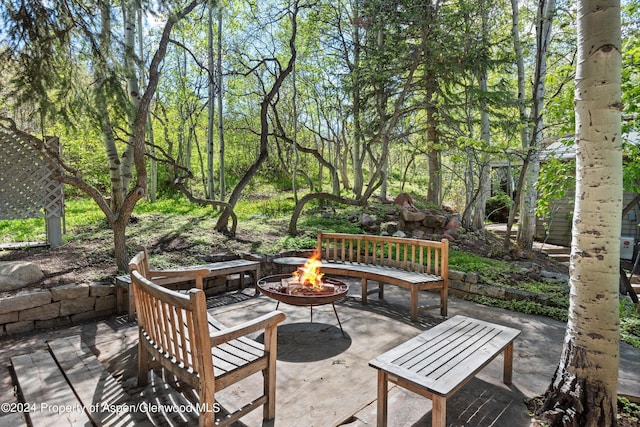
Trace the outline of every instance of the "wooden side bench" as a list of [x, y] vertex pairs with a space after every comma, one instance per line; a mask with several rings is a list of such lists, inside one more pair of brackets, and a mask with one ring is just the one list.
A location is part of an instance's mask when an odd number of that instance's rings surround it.
[[[153, 278], [154, 282], [161, 285], [172, 285], [186, 283], [194, 280], [194, 275], [189, 271], [209, 270], [208, 274], [204, 274], [201, 278], [197, 278], [195, 282], [196, 287], [202, 289], [202, 279], [212, 278], [226, 276], [233, 274], [240, 274], [240, 288], [243, 289], [244, 285], [244, 275], [249, 274], [252, 278], [253, 285], [255, 285], [260, 277], [260, 262], [240, 259], [187, 267], [177, 270], [173, 270], [165, 272], [161, 271], [154, 271]], [[133, 294], [130, 290], [130, 286], [131, 280], [129, 275], [116, 276], [116, 294], [117, 308], [118, 312], [122, 312], [125, 305], [128, 309], [129, 321], [133, 321], [135, 310], [135, 306]], [[162, 273], [167, 273], [167, 277], [163, 277]], [[179, 272], [184, 272], [184, 275], [180, 276]]]
[[516, 337], [520, 334], [519, 330], [458, 315], [428, 330], [414, 338], [392, 349], [368, 363], [378, 371], [377, 426], [382, 427], [387, 426], [387, 411], [388, 381], [433, 400], [432, 427], [446, 427], [446, 401], [500, 353], [504, 353], [503, 382], [511, 385], [512, 376], [513, 344]]
[[[377, 291], [379, 298], [383, 298], [384, 283], [402, 287], [410, 290], [410, 320], [416, 322], [419, 309], [440, 308], [441, 316], [447, 316], [448, 280], [448, 240], [436, 241], [385, 236], [318, 232], [317, 251], [321, 256], [323, 273], [362, 278], [362, 303], [366, 305], [368, 295]], [[440, 304], [431, 306], [419, 307], [419, 291], [436, 289], [440, 291]], [[380, 286], [376, 289], [368, 290], [368, 280], [376, 280]]]

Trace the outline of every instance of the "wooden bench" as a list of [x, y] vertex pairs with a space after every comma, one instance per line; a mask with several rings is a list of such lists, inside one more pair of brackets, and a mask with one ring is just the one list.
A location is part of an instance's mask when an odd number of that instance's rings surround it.
[[387, 426], [387, 383], [391, 382], [432, 400], [432, 427], [442, 427], [446, 426], [446, 400], [471, 379], [500, 353], [504, 353], [503, 382], [511, 385], [514, 340], [520, 334], [519, 330], [458, 315], [446, 321], [410, 340], [392, 349], [368, 363], [378, 371], [377, 426], [382, 427]]
[[[362, 303], [367, 305], [367, 296], [377, 291], [379, 299], [384, 297], [384, 283], [396, 285], [410, 290], [410, 320], [416, 322], [419, 309], [440, 308], [441, 316], [447, 316], [448, 280], [448, 240], [444, 239], [440, 242], [408, 238], [381, 236], [318, 232], [317, 251], [321, 258], [323, 273], [362, 278]], [[436, 289], [440, 291], [440, 304], [431, 306], [419, 307], [418, 300], [419, 291]], [[368, 280], [376, 280], [379, 285], [377, 289], [368, 290]]]
[[[254, 287], [260, 276], [260, 262], [241, 259], [197, 265], [173, 270], [153, 270], [148, 267], [148, 258], [145, 251], [142, 251], [146, 260], [138, 262], [138, 264], [147, 264], [146, 271], [142, 271], [143, 275], [158, 284], [165, 286], [175, 286], [194, 283], [196, 288], [203, 289], [204, 280], [217, 277], [223, 277], [235, 274], [240, 274], [240, 289], [244, 289], [244, 275], [249, 273]], [[133, 295], [129, 290], [131, 281], [129, 274], [116, 277], [116, 295], [117, 311], [121, 313], [126, 305], [128, 312], [129, 321], [134, 321], [135, 307]]]
[[[263, 420], [272, 420], [275, 416], [277, 325], [285, 319], [284, 313], [274, 311], [242, 324], [231, 327], [226, 327], [207, 313], [205, 296], [202, 290], [193, 288], [186, 294], [167, 289], [148, 280], [139, 273], [135, 264], [130, 264], [129, 268], [132, 279], [132, 287], [138, 314], [139, 341], [138, 346], [138, 386], [145, 386], [148, 382], [150, 370], [159, 367], [176, 376], [181, 384], [189, 385], [197, 392], [199, 403], [199, 426], [213, 426], [220, 408], [215, 401], [215, 393], [253, 374], [262, 373], [264, 386], [257, 390], [247, 390], [246, 396], [259, 395], [245, 405], [219, 420], [219, 426], [230, 425], [249, 412], [263, 406]], [[263, 330], [264, 345], [246, 336]]]

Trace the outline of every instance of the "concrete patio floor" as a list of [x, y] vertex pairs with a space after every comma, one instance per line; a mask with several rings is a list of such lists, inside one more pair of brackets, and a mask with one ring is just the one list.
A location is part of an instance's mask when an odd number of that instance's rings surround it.
[[[437, 310], [422, 312], [418, 323], [409, 322], [408, 291], [391, 286], [385, 287], [385, 300], [380, 303], [374, 295], [367, 306], [361, 306], [359, 280], [345, 280], [350, 286], [349, 296], [335, 305], [347, 338], [341, 334], [332, 306], [314, 307], [312, 324], [308, 307], [297, 307], [281, 304], [279, 309], [288, 316], [278, 331], [277, 400], [276, 421], [263, 423], [260, 409], [243, 418], [239, 426], [320, 427], [347, 426], [371, 426], [376, 424], [376, 393], [377, 371], [367, 365], [370, 360], [442, 321]], [[502, 384], [502, 355], [495, 359], [470, 382], [456, 393], [447, 403], [447, 426], [529, 426], [524, 400], [543, 393], [549, 384], [560, 356], [565, 328], [565, 323], [538, 316], [532, 316], [484, 306], [449, 297], [449, 317], [460, 314], [520, 329], [522, 333], [515, 341], [512, 386]], [[64, 336], [79, 335], [100, 361], [122, 384], [130, 395], [140, 394], [135, 382], [137, 329], [135, 324], [126, 322], [126, 316], [119, 316], [101, 322], [84, 324], [59, 330], [2, 339], [0, 343], [0, 393], [6, 402], [15, 390], [9, 361], [11, 357], [45, 348], [48, 340]], [[274, 310], [277, 303], [263, 296], [253, 298], [251, 289], [243, 292], [208, 298], [209, 312], [227, 325], [236, 324]], [[393, 385], [389, 397], [389, 427], [431, 426], [431, 401]], [[620, 370], [619, 393], [640, 397], [640, 351], [622, 343]], [[261, 377], [256, 375], [216, 394], [221, 404], [231, 409], [246, 403], [262, 389]], [[0, 426], [20, 427], [20, 418], [0, 413]], [[421, 293], [421, 303], [436, 301], [436, 294]], [[175, 425], [194, 425], [191, 418]]]

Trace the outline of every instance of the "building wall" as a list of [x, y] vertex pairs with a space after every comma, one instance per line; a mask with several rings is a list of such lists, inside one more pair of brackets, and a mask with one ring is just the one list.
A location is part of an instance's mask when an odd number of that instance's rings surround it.
[[[571, 240], [571, 233], [574, 202], [574, 191], [569, 191], [565, 200], [553, 204], [552, 209], [554, 213], [547, 233], [544, 222], [539, 218], [537, 219], [536, 230], [536, 239], [553, 244], [565, 246], [570, 246]], [[637, 243], [640, 239], [640, 209], [640, 205], [636, 204], [632, 210], [622, 219], [622, 227], [621, 236], [630, 237], [634, 238]], [[626, 207], [636, 197], [636, 193], [625, 192], [623, 199], [623, 207]]]

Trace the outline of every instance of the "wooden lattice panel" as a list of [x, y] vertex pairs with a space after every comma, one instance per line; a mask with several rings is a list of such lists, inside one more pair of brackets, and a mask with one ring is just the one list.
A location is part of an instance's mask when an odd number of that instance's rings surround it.
[[0, 128], [0, 220], [32, 218], [37, 217], [61, 217], [63, 213], [63, 188], [62, 184], [51, 179], [51, 170], [43, 156], [30, 141], [12, 132]]

